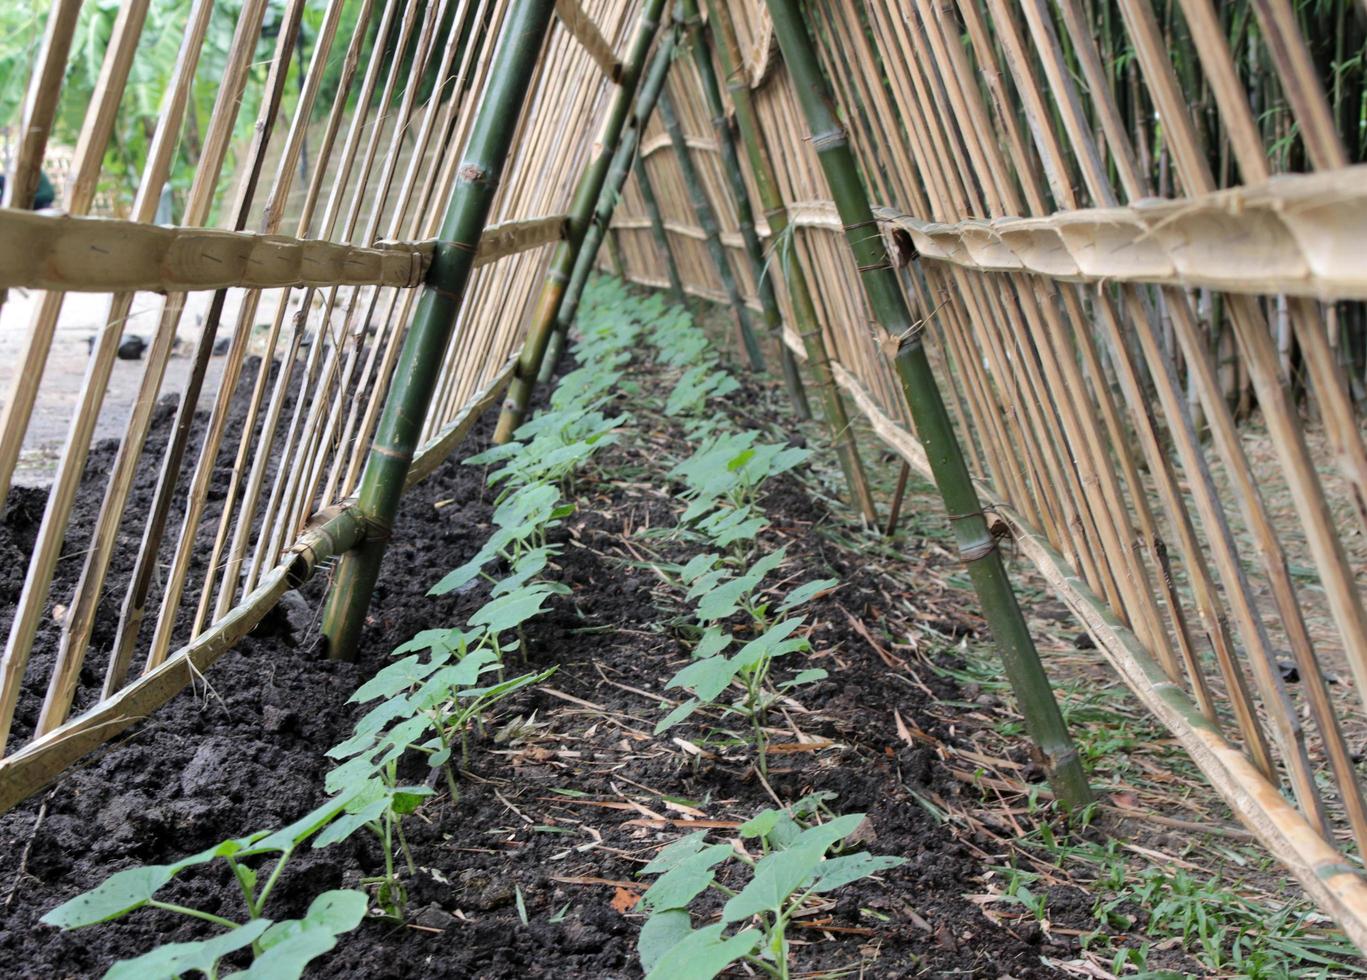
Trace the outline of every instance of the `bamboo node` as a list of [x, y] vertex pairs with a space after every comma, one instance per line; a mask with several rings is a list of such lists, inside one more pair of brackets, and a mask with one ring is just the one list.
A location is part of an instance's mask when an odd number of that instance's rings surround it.
[[819, 153], [831, 149], [842, 147], [847, 145], [846, 131], [842, 128], [838, 127], [821, 133], [813, 133], [809, 139], [812, 146]]

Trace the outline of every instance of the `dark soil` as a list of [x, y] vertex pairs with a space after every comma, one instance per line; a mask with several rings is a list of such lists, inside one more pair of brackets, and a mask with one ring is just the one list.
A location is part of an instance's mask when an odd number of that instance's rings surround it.
[[[406, 926], [369, 920], [313, 965], [311, 975], [357, 977], [637, 977], [636, 871], [692, 817], [737, 822], [768, 806], [819, 790], [834, 792], [836, 811], [869, 813], [871, 851], [906, 856], [908, 864], [842, 892], [797, 935], [796, 963], [803, 971], [859, 967], [869, 976], [1062, 977], [1039, 958], [1074, 956], [1031, 925], [1010, 929], [993, 923], [965, 896], [982, 892], [982, 864], [931, 813], [928, 801], [961, 793], [932, 750], [898, 730], [953, 737], [927, 710], [927, 697], [958, 699], [961, 693], [942, 677], [914, 678], [895, 655], [890, 579], [819, 532], [834, 519], [795, 479], [780, 479], [764, 503], [774, 524], [767, 540], [789, 546], [789, 584], [837, 574], [844, 586], [812, 605], [812, 664], [831, 674], [772, 723], [833, 743], [821, 751], [773, 755], [768, 788], [755, 776], [744, 751], [708, 741], [701, 721], [654, 737], [663, 684], [686, 656], [669, 610], [684, 611], [645, 561], [670, 555], [679, 546], [641, 530], [674, 525], [677, 507], [658, 480], [660, 454], [680, 447], [658, 431], [601, 461], [614, 480], [584, 475], [577, 513], [566, 524], [558, 577], [574, 590], [527, 628], [525, 649], [531, 667], [560, 665], [552, 680], [505, 705], [476, 747], [458, 804], [441, 795], [406, 825], [417, 865]], [[477, 551], [489, 531], [483, 472], [451, 461], [406, 496], [356, 665], [320, 660], [307, 611], [317, 612], [325, 582], [305, 586], [289, 617], [279, 616], [216, 663], [199, 690], [182, 694], [134, 732], [72, 771], [55, 787], [0, 817], [0, 976], [85, 977], [162, 942], [199, 938], [213, 929], [180, 917], [145, 909], [117, 923], [65, 934], [37, 923], [39, 915], [125, 866], [167, 862], [233, 836], [285, 823], [321, 802], [326, 748], [348, 735], [359, 710], [345, 699], [400, 644], [420, 629], [458, 624], [484, 601], [480, 590], [429, 599], [430, 584]], [[380, 867], [380, 851], [363, 834], [346, 844], [297, 857], [267, 911], [274, 919], [298, 915], [322, 889], [351, 886]], [[0, 605], [12, 610], [42, 497], [19, 489], [0, 536]], [[240, 919], [241, 901], [225, 870], [213, 866], [183, 875], [166, 899]], [[67, 551], [76, 553], [100, 502], [92, 491], [78, 507]], [[962, 622], [941, 622], [947, 634], [976, 631], [977, 621], [966, 613]], [[467, 449], [486, 444], [493, 416], [483, 419]], [[36, 705], [26, 699], [21, 716], [30, 726]], [[129, 574], [126, 553], [110, 581]]]

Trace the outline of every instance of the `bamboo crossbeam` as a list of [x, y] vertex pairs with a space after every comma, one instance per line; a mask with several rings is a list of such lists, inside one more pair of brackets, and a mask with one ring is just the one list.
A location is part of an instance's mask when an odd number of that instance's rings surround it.
[[[1265, 182], [1174, 200], [1147, 199], [1125, 207], [1076, 209], [1038, 217], [1009, 217], [940, 223], [885, 207], [875, 209], [883, 228], [905, 230], [915, 245], [918, 257], [983, 272], [1026, 272], [1066, 282], [1130, 282], [1213, 289], [1247, 295], [1281, 293], [1318, 299], [1367, 299], [1367, 271], [1359, 259], [1362, 239], [1367, 236], [1367, 164], [1304, 175], [1279, 175]], [[802, 201], [789, 206], [796, 227], [836, 229], [839, 217], [828, 201]]]
[[0, 209], [0, 287], [99, 293], [144, 291], [181, 292], [236, 287], [261, 289], [298, 286], [377, 285], [410, 288], [420, 283], [431, 257], [432, 243], [381, 243], [376, 247], [363, 247], [329, 241], [181, 226], [164, 227], [147, 223]]

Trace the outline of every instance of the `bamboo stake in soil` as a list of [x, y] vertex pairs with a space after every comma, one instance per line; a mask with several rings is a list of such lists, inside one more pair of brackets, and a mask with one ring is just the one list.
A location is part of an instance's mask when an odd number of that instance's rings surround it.
[[569, 211], [567, 234], [557, 247], [545, 276], [532, 321], [525, 338], [517, 370], [511, 383], [494, 436], [495, 443], [507, 443], [524, 418], [576, 260], [623, 129], [629, 116], [645, 62], [657, 29], [664, 0], [645, 0], [629, 55], [624, 61], [617, 88], [596, 142], [596, 154], [582, 175]]
[[637, 183], [650, 223], [652, 233], [665, 265], [670, 284], [670, 289], [676, 303], [686, 307], [687, 299], [667, 231], [664, 227], [658, 201], [644, 156], [638, 155], [635, 164], [635, 172]]
[[911, 413], [954, 528], [960, 551], [981, 602], [1029, 731], [1044, 756], [1046, 773], [1061, 801], [1070, 807], [1083, 807], [1093, 799], [1082, 767], [1008, 579], [995, 539], [989, 530], [922, 343], [876, 225], [852, 151], [830, 103], [827, 85], [797, 0], [767, 0], [779, 45], [812, 135], [811, 140], [833, 194], [874, 316], [897, 342], [896, 366]]
[[777, 341], [785, 384], [799, 420], [810, 420], [811, 412], [796, 360], [782, 340], [783, 322], [771, 276], [767, 275], [762, 247], [755, 226], [754, 215], [736, 147], [699, 10], [697, 0], [682, 0], [681, 5], [685, 32], [714, 130], [724, 169], [731, 184], [739, 228], [750, 263], [767, 333]]
[[[793, 310], [793, 325], [802, 342], [812, 374], [821, 393], [826, 422], [854, 504], [872, 526], [877, 524], [877, 512], [844, 402], [832, 375], [830, 361], [822, 329], [801, 262], [795, 259], [790, 262], [774, 261], [769, 275], [783, 275]], [[759, 119], [744, 70], [741, 52], [730, 11], [721, 0], [709, 0], [711, 26], [721, 41], [717, 48], [735, 112], [737, 123], [775, 247], [790, 236], [789, 214], [777, 183], [772, 156]]]
[[703, 231], [707, 248], [715, 265], [728, 301], [734, 312], [740, 339], [752, 369], [759, 372], [765, 369], [764, 358], [751, 324], [748, 311], [739, 293], [726, 248], [721, 241], [716, 212], [694, 161], [670, 94], [664, 92], [659, 103], [659, 116], [669, 135], [697, 223]]
[[330, 658], [353, 660], [398, 505], [438, 377], [442, 353], [448, 345], [473, 264], [480, 236], [485, 226], [554, 8], [554, 0], [525, 0], [515, 6], [504, 25], [495, 64], [464, 153], [414, 324], [406, 335], [395, 376], [361, 482], [357, 506], [368, 528], [362, 543], [343, 557], [325, 604], [322, 626]]
[[649, 69], [638, 93], [633, 113], [615, 152], [583, 241], [579, 250], [572, 275], [557, 317], [556, 330], [551, 339], [538, 376], [538, 383], [548, 382], [567, 340], [569, 329], [576, 316], [580, 300], [596, 262], [598, 252], [607, 233], [647, 125], [660, 99], [673, 60], [679, 32], [674, 28], [662, 36]]

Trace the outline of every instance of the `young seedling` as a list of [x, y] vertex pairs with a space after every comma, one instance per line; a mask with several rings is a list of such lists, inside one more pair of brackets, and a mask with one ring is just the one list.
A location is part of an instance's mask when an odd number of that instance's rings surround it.
[[[301, 845], [339, 820], [353, 799], [346, 795], [328, 801], [288, 826], [276, 831], [259, 831], [244, 837], [226, 840], [212, 848], [168, 865], [139, 866], [119, 871], [97, 886], [48, 912], [40, 921], [65, 929], [75, 929], [118, 919], [146, 907], [177, 913], [221, 927], [226, 931], [208, 939], [162, 946], [136, 958], [116, 964], [107, 975], [128, 980], [150, 976], [175, 976], [195, 970], [216, 978], [220, 958], [250, 946], [255, 957], [252, 968], [242, 976], [294, 978], [300, 976], [308, 962], [335, 946], [336, 936], [357, 926], [368, 907], [364, 893], [348, 890], [329, 891], [316, 899], [303, 919], [274, 923], [264, 916], [266, 906], [287, 864]], [[220, 860], [228, 866], [243, 895], [246, 917], [241, 923], [216, 913], [159, 899], [158, 894], [186, 870]], [[263, 857], [271, 867], [263, 883], [254, 862]], [[349, 833], [337, 831], [332, 840], [341, 840]]]
[[[767, 736], [764, 719], [773, 703], [796, 688], [827, 678], [826, 670], [805, 669], [776, 686], [771, 679], [775, 659], [810, 648], [806, 638], [794, 635], [804, 622], [804, 617], [790, 617], [770, 624], [767, 604], [755, 601], [755, 592], [764, 576], [781, 564], [786, 553], [781, 549], [757, 561], [746, 573], [729, 579], [726, 570], [714, 567], [718, 558], [712, 554], [699, 555], [681, 570], [681, 578], [691, 586], [686, 598], [698, 598], [697, 616], [706, 629], [693, 653], [694, 659], [666, 684], [666, 689], [683, 688], [692, 695], [656, 724], [657, 735], [689, 717], [706, 704], [714, 704], [726, 690], [738, 685], [742, 694], [723, 709], [724, 714], [737, 713], [749, 722], [757, 769], [767, 779]], [[718, 624], [743, 609], [760, 633], [729, 657], [724, 654], [733, 641]], [[779, 614], [787, 613], [836, 583], [832, 580], [817, 580], [794, 589], [779, 607]]]
[[[729, 844], [706, 844], [707, 830], [691, 834], [665, 847], [639, 874], [659, 876], [643, 896], [639, 906], [650, 914], [638, 939], [638, 952], [648, 980], [709, 980], [737, 961], [743, 961], [766, 975], [787, 980], [791, 972], [788, 928], [812, 896], [830, 892], [906, 862], [902, 858], [843, 852], [842, 843], [864, 823], [864, 814], [841, 815], [821, 824], [814, 821], [816, 807], [804, 800], [790, 811], [765, 810], [739, 828], [739, 838]], [[727, 897], [719, 922], [695, 930], [689, 906], [709, 889]], [[726, 866], [740, 869], [739, 889], [717, 882], [718, 870]], [[755, 857], [746, 847], [747, 840], [761, 852]]]

